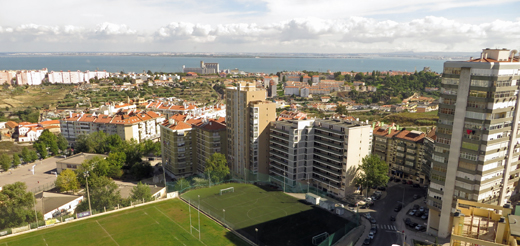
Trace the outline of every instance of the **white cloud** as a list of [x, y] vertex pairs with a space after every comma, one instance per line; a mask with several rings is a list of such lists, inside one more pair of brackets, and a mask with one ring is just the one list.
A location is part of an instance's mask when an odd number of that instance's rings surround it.
[[60, 26], [51, 26], [32, 24], [26, 24], [15, 27], [0, 26], [0, 47], [5, 47], [14, 42], [25, 42], [37, 45], [43, 43], [55, 44], [64, 43], [83, 43], [91, 41], [97, 44], [119, 44], [123, 47], [131, 47], [137, 51], [147, 51], [152, 47], [157, 51], [166, 51], [174, 47], [180, 51], [189, 51], [194, 48], [198, 51], [303, 52], [364, 52], [409, 50], [418, 51], [473, 51], [488, 47], [501, 47], [516, 48], [516, 41], [520, 36], [520, 20], [513, 21], [499, 20], [481, 24], [470, 24], [442, 17], [429, 16], [399, 23], [388, 19], [382, 21], [363, 17], [351, 17], [342, 19], [298, 18], [264, 24], [250, 23], [238, 23], [210, 25], [186, 22], [173, 22], [158, 28], [152, 32], [137, 31], [125, 24], [116, 24], [108, 22], [101, 23], [92, 28], [72, 25]]

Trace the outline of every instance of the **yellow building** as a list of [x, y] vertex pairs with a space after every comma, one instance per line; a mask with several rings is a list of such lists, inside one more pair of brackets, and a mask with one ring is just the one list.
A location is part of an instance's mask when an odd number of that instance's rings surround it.
[[241, 82], [235, 87], [226, 87], [226, 114], [227, 136], [227, 144], [228, 148], [227, 157], [230, 169], [235, 175], [244, 176], [248, 171], [254, 174], [260, 173], [267, 174], [269, 167], [269, 123], [276, 120], [276, 104], [272, 102], [266, 101], [266, 90], [262, 88], [256, 88], [254, 83]]
[[452, 231], [450, 245], [457, 246], [471, 246], [475, 245], [486, 246], [490, 246], [509, 245], [514, 246], [518, 245], [518, 240], [520, 240], [520, 216], [510, 214], [512, 210], [508, 205], [503, 206], [493, 205], [458, 199], [456, 206], [456, 211], [453, 215]]

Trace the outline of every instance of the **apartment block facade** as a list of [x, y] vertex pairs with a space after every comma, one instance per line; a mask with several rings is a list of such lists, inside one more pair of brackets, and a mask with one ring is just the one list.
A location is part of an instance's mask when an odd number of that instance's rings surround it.
[[139, 142], [149, 139], [156, 140], [160, 137], [160, 129], [159, 125], [165, 120], [165, 117], [159, 113], [151, 111], [128, 110], [119, 112], [113, 115], [93, 114], [83, 114], [85, 113], [75, 114], [71, 113], [69, 116], [60, 120], [60, 124], [61, 132], [71, 145], [72, 145], [81, 134], [90, 134], [94, 132], [101, 131], [109, 135], [116, 134], [120, 136], [122, 140], [127, 140], [134, 139]]
[[226, 126], [224, 122], [225, 118], [222, 117], [214, 119], [198, 118], [191, 118], [186, 115], [174, 115], [161, 124], [161, 135], [162, 157], [163, 161], [168, 172], [175, 177], [182, 177], [204, 172], [205, 168], [205, 161], [214, 153], [226, 153], [227, 149], [227, 145]]
[[428, 221], [428, 232], [443, 237], [449, 237], [456, 200], [460, 199], [502, 206], [507, 203], [518, 183], [520, 170], [520, 141], [518, 134], [520, 98], [518, 92], [520, 73], [520, 62], [514, 51], [503, 49], [484, 49], [479, 58], [462, 61], [450, 61], [445, 63], [442, 81], [439, 114], [431, 174], [431, 183], [429, 189], [427, 202], [431, 212]]
[[353, 183], [357, 170], [363, 158], [371, 153], [372, 143], [372, 127], [364, 122], [345, 120], [333, 118], [329, 119], [303, 120], [287, 120], [272, 122], [269, 146], [270, 150], [269, 154], [270, 162], [269, 172], [274, 176], [285, 176], [277, 182], [284, 182], [290, 186], [295, 186], [297, 182], [304, 183], [308, 182], [315, 187], [332, 195], [342, 198], [354, 191]]
[[269, 159], [268, 157], [269, 151], [269, 124], [276, 119], [276, 104], [266, 100], [266, 90], [262, 88], [257, 88], [254, 83], [239, 82], [236, 87], [230, 87], [226, 88], [226, 114], [227, 136], [227, 160], [232, 173], [241, 177], [246, 177], [247, 173], [255, 174], [258, 173], [268, 174]]
[[[396, 126], [388, 125], [383, 126], [375, 126], [373, 134], [374, 135], [373, 148], [373, 154], [377, 155], [389, 165], [390, 174], [416, 182], [420, 184], [427, 184], [429, 179], [429, 170], [431, 165], [431, 161], [427, 154], [432, 152], [427, 150], [432, 148], [432, 141], [428, 141], [426, 133], [419, 131], [411, 131], [404, 129], [400, 129]], [[432, 135], [436, 134], [434, 130]]]

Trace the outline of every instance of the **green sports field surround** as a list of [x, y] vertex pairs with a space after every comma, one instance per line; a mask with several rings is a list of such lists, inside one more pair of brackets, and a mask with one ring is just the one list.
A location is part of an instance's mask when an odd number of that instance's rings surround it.
[[[199, 194], [201, 210], [209, 214], [253, 241], [259, 242], [263, 245], [296, 245], [301, 246], [312, 245], [312, 237], [324, 232], [331, 234], [344, 227], [348, 221], [328, 211], [308, 205], [303, 202], [276, 189], [272, 189], [267, 186], [257, 186], [249, 184], [235, 183], [227, 183], [207, 188], [197, 189], [185, 192], [181, 197], [195, 206], [199, 206]], [[234, 192], [230, 192], [220, 195], [220, 190], [228, 187], [234, 187]]]
[[[87, 219], [54, 227], [3, 239], [0, 238], [0, 246], [57, 246], [88, 245], [103, 246], [144, 245], [148, 246], [159, 245], [193, 246], [232, 245], [249, 245], [215, 222], [202, 214], [200, 218], [201, 224], [201, 242], [198, 238], [198, 234], [195, 230], [190, 234], [188, 207], [185, 203], [178, 199], [171, 199], [164, 201], [147, 205]], [[195, 224], [198, 218], [194, 214]]]

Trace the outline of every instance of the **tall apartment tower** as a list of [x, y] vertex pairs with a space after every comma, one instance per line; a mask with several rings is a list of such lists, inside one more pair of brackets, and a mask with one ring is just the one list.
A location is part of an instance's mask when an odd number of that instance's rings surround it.
[[436, 140], [432, 158], [431, 182], [429, 187], [427, 203], [431, 209], [428, 221], [428, 231], [441, 237], [449, 236], [452, 226], [452, 215], [455, 211], [456, 200], [461, 199], [502, 206], [507, 203], [519, 179], [519, 171], [520, 139], [518, 135], [520, 97], [518, 95], [519, 90], [520, 64], [518, 57], [514, 56], [516, 52], [505, 49], [485, 49], [479, 58], [456, 62], [446, 62], [444, 65]]
[[227, 159], [232, 173], [244, 178], [247, 173], [254, 174], [261, 173], [268, 174], [269, 157], [269, 122], [276, 120], [276, 104], [265, 100], [266, 98], [266, 90], [262, 88], [256, 88], [254, 83], [241, 82], [235, 87], [230, 87], [226, 88], [226, 119], [228, 148]]

